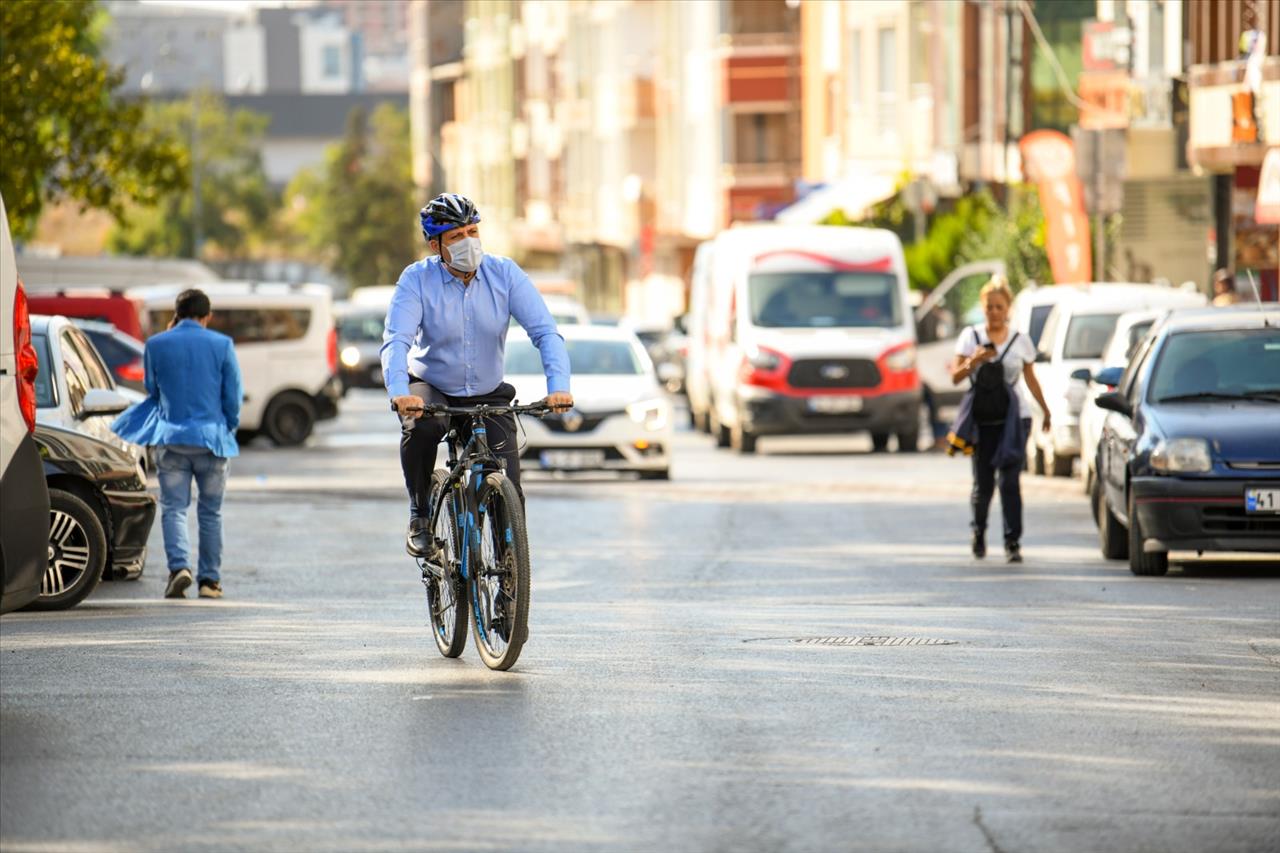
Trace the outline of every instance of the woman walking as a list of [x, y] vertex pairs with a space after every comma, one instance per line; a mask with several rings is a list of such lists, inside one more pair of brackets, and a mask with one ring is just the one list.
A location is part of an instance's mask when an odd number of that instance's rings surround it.
[[1021, 563], [1022, 510], [1019, 477], [1023, 464], [1031, 421], [1030, 401], [1017, 381], [1022, 378], [1044, 414], [1043, 430], [1050, 430], [1049, 410], [1034, 372], [1035, 349], [1030, 338], [1009, 327], [1012, 293], [1002, 277], [995, 276], [983, 286], [979, 298], [987, 322], [964, 329], [959, 337], [950, 373], [955, 384], [970, 379], [971, 387], [962, 402], [957, 420], [948, 438], [950, 455], [960, 451], [972, 457], [973, 481], [971, 496], [972, 553], [977, 559], [986, 556], [985, 535], [990, 504], [998, 480], [1001, 502], [1005, 551], [1009, 563]]

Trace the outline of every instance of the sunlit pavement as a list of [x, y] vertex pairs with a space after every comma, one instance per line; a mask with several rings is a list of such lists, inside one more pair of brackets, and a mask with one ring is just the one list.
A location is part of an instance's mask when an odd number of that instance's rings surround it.
[[758, 458], [715, 451], [707, 437], [681, 431], [669, 484], [590, 475], [526, 477], [535, 572], [531, 639], [514, 673], [488, 673], [469, 648], [459, 662], [440, 659], [426, 630], [422, 588], [402, 547], [405, 517], [395, 423], [379, 393], [354, 393], [304, 450], [282, 451], [257, 442], [232, 464], [223, 601], [164, 601], [160, 527], [155, 527], [146, 574], [136, 583], [108, 583], [72, 612], [6, 615], [0, 623], [0, 846], [11, 851], [327, 850], [599, 850], [1252, 851], [1280, 848], [1280, 569], [1261, 560], [1178, 563], [1166, 578], [1134, 578], [1125, 564], [1102, 561], [1078, 482], [1026, 477], [1026, 564], [1006, 565], [995, 534], [989, 559], [967, 556], [968, 463], [938, 455], [871, 454], [865, 439], [762, 441]]

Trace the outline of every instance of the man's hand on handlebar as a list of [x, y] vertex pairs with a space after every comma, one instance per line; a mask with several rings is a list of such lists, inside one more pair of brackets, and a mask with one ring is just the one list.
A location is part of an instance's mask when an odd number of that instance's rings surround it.
[[421, 417], [424, 411], [425, 401], [420, 397], [413, 395], [396, 396], [392, 400], [392, 404], [398, 414], [404, 417], [409, 417], [416, 418]]
[[555, 392], [548, 395], [543, 401], [547, 405], [551, 407], [552, 411], [561, 412], [567, 411], [572, 407], [574, 403], [572, 395], [567, 392]]

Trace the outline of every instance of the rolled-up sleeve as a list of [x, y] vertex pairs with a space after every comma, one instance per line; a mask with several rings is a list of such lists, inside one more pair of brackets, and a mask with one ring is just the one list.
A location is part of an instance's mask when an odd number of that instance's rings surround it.
[[392, 297], [384, 325], [383, 343], [380, 352], [385, 385], [390, 397], [404, 396], [409, 393], [408, 355], [423, 321], [422, 299], [420, 289], [420, 272], [413, 266], [409, 266], [401, 275]]
[[557, 330], [555, 321], [538, 291], [526, 274], [515, 267], [511, 284], [510, 299], [511, 313], [527, 333], [532, 343], [538, 348], [546, 377], [548, 393], [565, 392], [570, 391], [570, 364], [564, 340]]

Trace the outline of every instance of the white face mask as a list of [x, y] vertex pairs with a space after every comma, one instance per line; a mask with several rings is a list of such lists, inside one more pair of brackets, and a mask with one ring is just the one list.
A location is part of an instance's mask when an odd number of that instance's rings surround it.
[[466, 237], [448, 246], [449, 257], [448, 264], [456, 270], [466, 273], [474, 272], [479, 266], [482, 256], [482, 250], [480, 240], [474, 237]]

